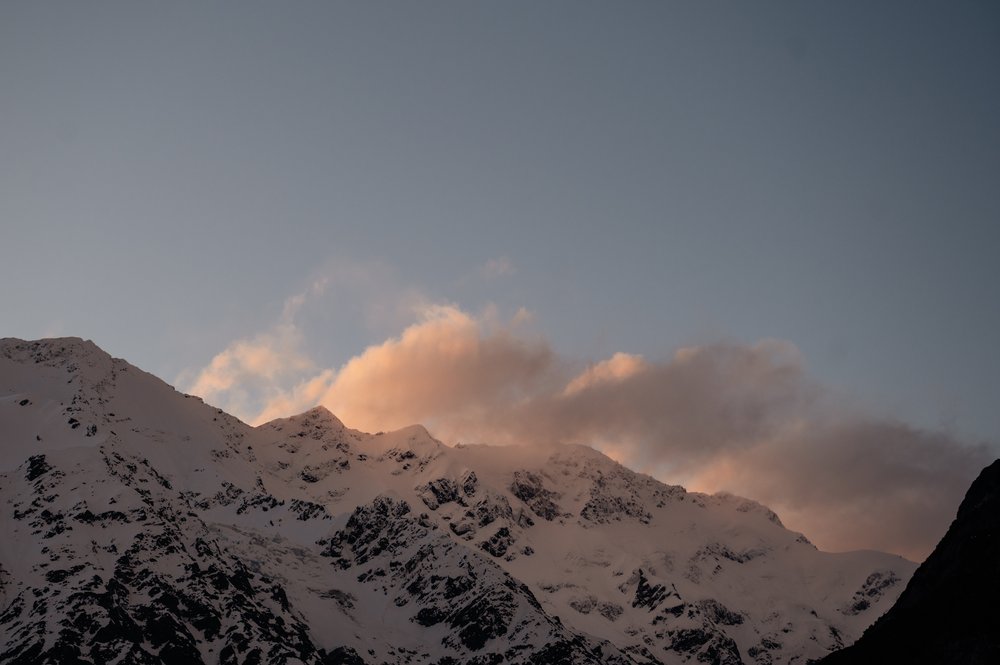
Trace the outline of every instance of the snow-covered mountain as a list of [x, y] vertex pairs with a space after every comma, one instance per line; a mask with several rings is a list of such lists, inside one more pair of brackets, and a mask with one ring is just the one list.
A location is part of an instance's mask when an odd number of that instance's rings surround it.
[[254, 428], [77, 338], [0, 342], [0, 663], [685, 663], [757, 664], [806, 663], [851, 642], [894, 602], [916, 565], [882, 552], [823, 553], [758, 503], [740, 497], [692, 493], [635, 473], [586, 446], [447, 447], [419, 426], [374, 435], [348, 429], [323, 407]]

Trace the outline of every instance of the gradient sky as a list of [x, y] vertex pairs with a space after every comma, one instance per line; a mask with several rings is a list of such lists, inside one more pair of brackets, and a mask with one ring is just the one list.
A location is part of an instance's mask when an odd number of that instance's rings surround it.
[[707, 2], [7, 3], [0, 12], [0, 336], [80, 335], [172, 382], [185, 383], [234, 342], [280, 327], [290, 300], [322, 281], [323, 295], [296, 316], [296, 348], [318, 367], [337, 367], [415, 322], [411, 305], [448, 304], [477, 316], [492, 310], [505, 322], [526, 308], [532, 332], [564, 358], [587, 364], [623, 351], [666, 362], [680, 346], [779, 339], [795, 345], [811, 378], [881, 417], [943, 432], [969, 443], [1000, 441], [1000, 303], [1000, 8], [993, 2], [714, 3]]

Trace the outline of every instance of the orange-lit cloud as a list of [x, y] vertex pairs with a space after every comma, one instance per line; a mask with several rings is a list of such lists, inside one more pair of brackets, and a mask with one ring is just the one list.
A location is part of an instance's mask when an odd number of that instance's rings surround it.
[[645, 369], [647, 365], [641, 356], [618, 352], [610, 358], [592, 365], [572, 379], [567, 385], [564, 391], [564, 395], [572, 395], [602, 383], [618, 383]]
[[554, 356], [546, 344], [538, 340], [530, 340], [516, 334], [516, 322], [502, 323], [489, 316], [477, 319], [451, 305], [426, 308], [421, 320], [405, 329], [402, 335], [367, 349], [344, 365], [321, 399], [322, 403], [353, 425], [369, 429], [397, 428], [417, 421], [448, 428], [457, 420], [481, 420], [484, 412], [499, 404], [510, 404], [531, 397], [544, 388], [554, 363]]
[[294, 331], [275, 332], [230, 346], [201, 373], [191, 390], [204, 396], [233, 397], [236, 404], [248, 404], [241, 382], [254, 386], [293, 367], [305, 376], [288, 388], [261, 391], [263, 406], [248, 418], [254, 423], [296, 413], [322, 402], [350, 426], [372, 431], [422, 422], [444, 441], [539, 444], [582, 443], [598, 447], [630, 467], [703, 491], [728, 491], [760, 500], [776, 510], [789, 527], [802, 531], [825, 549], [875, 547], [920, 558], [943, 533], [967, 485], [988, 459], [987, 449], [966, 446], [948, 436], [866, 416], [841, 405], [833, 395], [807, 377], [800, 353], [791, 343], [768, 339], [753, 345], [717, 344], [684, 348], [660, 362], [621, 352], [582, 368], [557, 355], [546, 341], [525, 331], [529, 316], [523, 310], [508, 321], [489, 310], [477, 316], [451, 305], [417, 306], [418, 318], [399, 335], [368, 348], [338, 368], [312, 369]]

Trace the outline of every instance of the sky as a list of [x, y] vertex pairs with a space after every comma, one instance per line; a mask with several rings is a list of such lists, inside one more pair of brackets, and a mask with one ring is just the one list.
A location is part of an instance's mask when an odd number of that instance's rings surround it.
[[696, 2], [8, 3], [0, 11], [0, 336], [79, 336], [252, 422], [325, 403], [352, 426], [381, 430], [419, 420], [445, 440], [506, 443], [581, 442], [598, 447], [631, 467], [705, 491], [730, 490], [767, 502], [791, 525], [828, 549], [875, 547], [921, 558], [941, 535], [977, 470], [1000, 453], [1000, 356], [997, 352], [1000, 212], [1000, 10], [991, 2], [724, 3]]

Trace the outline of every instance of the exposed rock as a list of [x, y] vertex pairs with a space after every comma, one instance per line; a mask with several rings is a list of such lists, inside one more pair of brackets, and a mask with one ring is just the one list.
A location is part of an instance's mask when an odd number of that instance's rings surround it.
[[459, 487], [455, 481], [449, 478], [440, 478], [416, 489], [421, 499], [430, 510], [437, 510], [441, 505], [453, 502], [461, 502], [461, 496]]
[[899, 577], [892, 571], [877, 571], [869, 575], [864, 584], [854, 595], [851, 600], [841, 611], [848, 615], [855, 615], [870, 608], [872, 603], [880, 599], [885, 592], [900, 583]]
[[488, 540], [481, 542], [481, 548], [494, 557], [500, 557], [507, 553], [508, 548], [513, 544], [514, 540], [508, 527], [501, 527]]
[[559, 497], [556, 493], [545, 488], [542, 479], [536, 474], [526, 471], [514, 471], [513, 480], [510, 487], [511, 492], [519, 499], [525, 502], [536, 515], [550, 522], [563, 512], [553, 500]]

